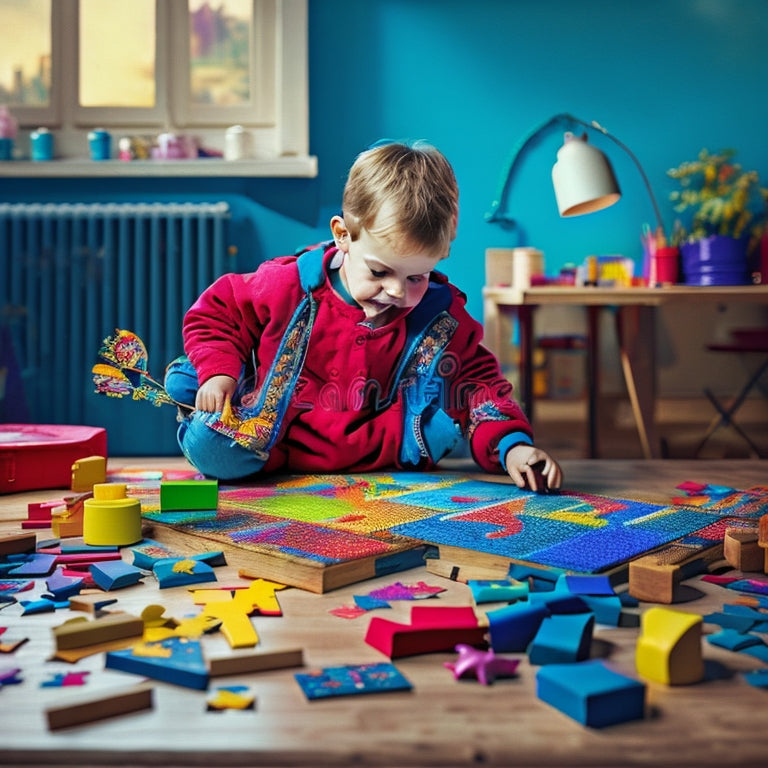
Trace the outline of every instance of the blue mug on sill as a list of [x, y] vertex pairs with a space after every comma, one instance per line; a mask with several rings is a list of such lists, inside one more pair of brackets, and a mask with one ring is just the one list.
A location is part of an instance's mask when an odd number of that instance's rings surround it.
[[30, 134], [31, 158], [34, 161], [49, 161], [53, 159], [54, 151], [54, 145], [53, 134], [46, 128], [39, 128]]
[[104, 129], [99, 128], [93, 130], [88, 133], [88, 139], [91, 159], [97, 161], [109, 160], [111, 156], [111, 135]]
[[0, 161], [4, 161], [11, 160], [13, 156], [13, 149], [14, 141], [12, 138], [4, 137], [0, 137]]

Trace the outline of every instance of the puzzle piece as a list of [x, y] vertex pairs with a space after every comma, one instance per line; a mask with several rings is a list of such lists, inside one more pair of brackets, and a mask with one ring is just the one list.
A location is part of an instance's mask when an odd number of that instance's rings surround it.
[[489, 685], [497, 678], [515, 676], [520, 659], [507, 659], [497, 656], [492, 649], [486, 650], [481, 650], [465, 644], [458, 644], [455, 649], [460, 654], [456, 662], [445, 662], [444, 666], [452, 671], [456, 679], [473, 676], [483, 685]]

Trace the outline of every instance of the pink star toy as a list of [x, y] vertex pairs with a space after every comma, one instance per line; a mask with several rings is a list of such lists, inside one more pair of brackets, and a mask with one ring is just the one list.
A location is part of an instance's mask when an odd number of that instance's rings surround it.
[[456, 680], [474, 675], [482, 685], [489, 685], [497, 678], [515, 676], [520, 659], [508, 659], [496, 656], [493, 649], [484, 651], [465, 644], [459, 644], [454, 647], [459, 656], [456, 662], [445, 662], [444, 666], [452, 671]]

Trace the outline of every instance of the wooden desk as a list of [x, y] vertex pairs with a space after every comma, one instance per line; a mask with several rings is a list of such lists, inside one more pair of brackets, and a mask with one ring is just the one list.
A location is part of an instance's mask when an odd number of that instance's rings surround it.
[[734, 302], [748, 302], [768, 304], [768, 285], [707, 287], [675, 285], [661, 288], [626, 288], [539, 286], [523, 289], [508, 287], [487, 287], [483, 289], [485, 344], [498, 356], [507, 342], [501, 338], [500, 314], [507, 311], [515, 313], [520, 324], [520, 362], [522, 393], [521, 401], [529, 418], [534, 419], [534, 402], [532, 388], [533, 321], [535, 307], [547, 305], [565, 305], [584, 306], [587, 314], [588, 442], [592, 459], [598, 457], [597, 414], [599, 395], [599, 347], [598, 318], [601, 308], [615, 309], [616, 330], [622, 369], [644, 455], [648, 458], [660, 458], [661, 454], [655, 421], [656, 384], [655, 309], [669, 303], [710, 304]]
[[[536, 698], [535, 668], [522, 653], [517, 677], [484, 686], [473, 680], [456, 681], [442, 663], [456, 659], [454, 654], [429, 654], [396, 660], [397, 668], [413, 683], [414, 691], [306, 702], [290, 669], [215, 679], [207, 693], [155, 682], [154, 709], [52, 733], [45, 728], [44, 708], [103, 689], [122, 690], [135, 684], [138, 677], [105, 669], [102, 654], [71, 665], [46, 660], [54, 650], [51, 629], [76, 614], [66, 611], [22, 617], [16, 604], [0, 611], [4, 643], [27, 636], [30, 640], [13, 654], [0, 656], [0, 666], [21, 667], [23, 682], [0, 690], [0, 765], [115, 766], [368, 766], [528, 766], [549, 767], [668, 766], [706, 768], [765, 766], [766, 754], [765, 716], [768, 692], [747, 685], [739, 673], [764, 666], [754, 658], [702, 643], [708, 678], [698, 685], [671, 688], [650, 682], [647, 686], [647, 718], [597, 731], [585, 728]], [[283, 617], [253, 617], [263, 650], [302, 646], [307, 664], [313, 667], [387, 660], [363, 640], [370, 616], [347, 620], [328, 613], [381, 585], [422, 581], [447, 588], [436, 600], [442, 605], [470, 605], [467, 586], [437, 577], [420, 568], [319, 595], [292, 589], [279, 593]], [[668, 501], [677, 483], [687, 479], [744, 488], [766, 481], [766, 461], [585, 461], [563, 461], [568, 489]], [[120, 609], [137, 615], [147, 604], [162, 604], [170, 617], [190, 613], [192, 606], [186, 588], [158, 590], [150, 578], [144, 583], [115, 592]], [[591, 655], [605, 656], [616, 670], [635, 677], [634, 652], [638, 629], [597, 626]], [[206, 712], [206, 701], [215, 688], [226, 685], [247, 685], [258, 697], [256, 711]], [[0, 532], [18, 532], [29, 501], [57, 498], [51, 491], [0, 497]], [[718, 610], [735, 593], [694, 579], [686, 582], [704, 592], [704, 597], [674, 607], [702, 614]], [[85, 688], [40, 687], [54, 672], [91, 671]], [[407, 622], [412, 604], [401, 603], [372, 614]], [[205, 653], [228, 653], [225, 641], [215, 634], [203, 638]], [[232, 568], [216, 569], [220, 585], [243, 583]], [[110, 467], [151, 466], [151, 459], [111, 460]], [[171, 467], [167, 458], [154, 464]]]

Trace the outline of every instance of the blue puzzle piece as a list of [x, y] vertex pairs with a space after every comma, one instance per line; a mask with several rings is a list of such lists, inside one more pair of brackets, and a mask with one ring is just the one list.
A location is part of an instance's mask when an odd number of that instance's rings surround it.
[[716, 646], [725, 648], [732, 651], [740, 651], [755, 645], [763, 644], [763, 641], [755, 635], [747, 633], [743, 633], [731, 628], [726, 628], [718, 632], [706, 636], [707, 641], [711, 644]]
[[203, 561], [190, 558], [181, 558], [177, 559], [167, 559], [158, 561], [154, 564], [153, 572], [158, 581], [160, 589], [214, 581], [218, 580], [212, 567]]
[[79, 593], [84, 583], [84, 579], [77, 577], [68, 577], [64, 576], [61, 569], [57, 569], [46, 581], [46, 585], [54, 600], [64, 600], [74, 595]]
[[537, 694], [539, 698], [587, 727], [600, 728], [644, 717], [645, 684], [609, 669], [601, 660], [589, 660], [572, 664], [553, 664], [541, 667], [536, 673]]
[[19, 562], [15, 567], [8, 571], [8, 575], [16, 577], [21, 576], [47, 576], [54, 570], [57, 555], [41, 554], [38, 553], [24, 556], [23, 561]]
[[92, 564], [89, 569], [95, 583], [102, 589], [106, 591], [123, 588], [138, 583], [144, 574], [141, 570], [121, 560], [113, 560]]
[[208, 687], [209, 675], [199, 641], [193, 639], [178, 637], [172, 637], [161, 641], [144, 644], [129, 649], [107, 652], [106, 657], [105, 668], [119, 670], [198, 690], [204, 690]]

